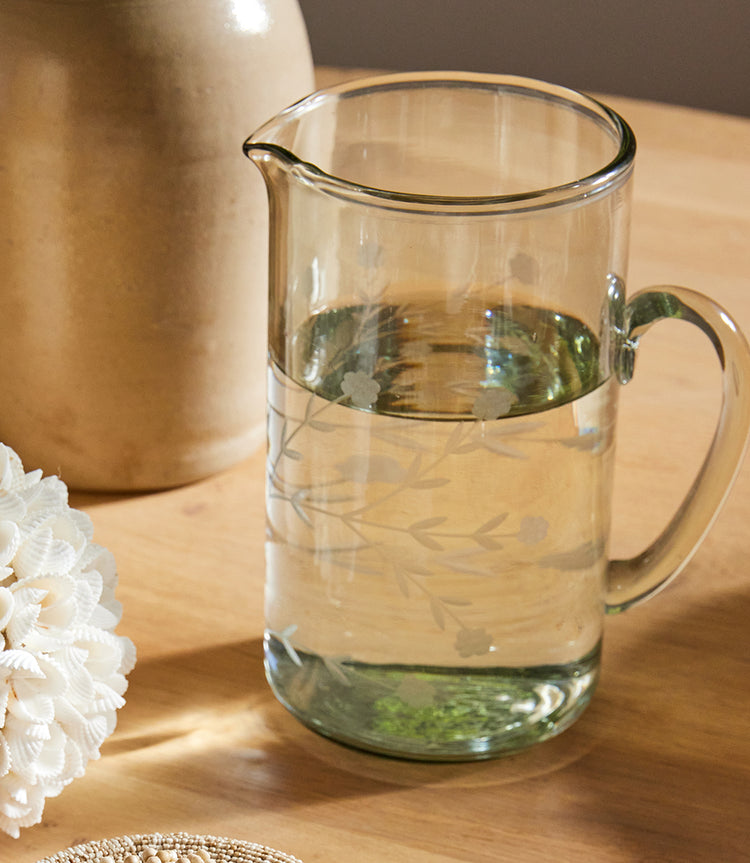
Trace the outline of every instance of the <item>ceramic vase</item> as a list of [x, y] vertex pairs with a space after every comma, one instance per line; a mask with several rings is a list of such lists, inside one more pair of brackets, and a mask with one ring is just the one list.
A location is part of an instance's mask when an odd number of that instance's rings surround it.
[[246, 457], [263, 440], [267, 275], [267, 208], [262, 180], [249, 172], [240, 147], [247, 134], [267, 118], [313, 89], [313, 71], [305, 25], [295, 0], [0, 0], [0, 370], [3, 382], [0, 440], [16, 449], [25, 462], [59, 474], [72, 488], [108, 491], [161, 488], [190, 482], [218, 471]]

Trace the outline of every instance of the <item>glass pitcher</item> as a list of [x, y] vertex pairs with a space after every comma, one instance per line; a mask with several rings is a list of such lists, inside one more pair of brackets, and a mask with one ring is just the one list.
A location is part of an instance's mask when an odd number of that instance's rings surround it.
[[[245, 151], [266, 177], [270, 207], [270, 275], [267, 486], [266, 669], [279, 700], [309, 727], [345, 743], [392, 756], [441, 760], [483, 758], [529, 746], [569, 727], [588, 703], [598, 679], [604, 617], [655, 593], [686, 563], [713, 520], [740, 463], [750, 422], [750, 353], [731, 318], [708, 298], [683, 288], [652, 287], [625, 300], [630, 193], [636, 145], [628, 124], [603, 104], [564, 88], [516, 77], [430, 72], [368, 79], [314, 94], [268, 122], [245, 143]], [[639, 337], [661, 318], [684, 318], [711, 338], [724, 370], [724, 403], [716, 437], [695, 485], [662, 536], [632, 560], [608, 560], [617, 388], [631, 378]]]

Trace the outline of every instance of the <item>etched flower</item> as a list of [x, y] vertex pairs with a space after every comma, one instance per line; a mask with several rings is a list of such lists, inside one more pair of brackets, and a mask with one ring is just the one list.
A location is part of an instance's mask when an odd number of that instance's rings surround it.
[[435, 686], [428, 681], [416, 675], [406, 675], [395, 690], [395, 694], [406, 704], [412, 707], [417, 708], [426, 707], [434, 704], [436, 695]]
[[466, 658], [476, 655], [477, 656], [484, 655], [489, 652], [493, 640], [491, 635], [481, 628], [468, 628], [464, 627], [458, 631], [455, 643], [455, 649], [461, 657]]
[[527, 516], [521, 519], [520, 528], [516, 538], [522, 543], [528, 545], [536, 545], [547, 537], [549, 525], [546, 519], [540, 516], [535, 517]]
[[539, 274], [539, 264], [537, 260], [531, 256], [523, 252], [519, 252], [512, 257], [510, 261], [510, 270], [512, 276], [527, 284], [534, 284], [538, 282]]
[[357, 407], [364, 408], [371, 407], [377, 399], [379, 393], [381, 388], [378, 382], [365, 372], [361, 371], [351, 372], [345, 372], [341, 385], [341, 389], [343, 393], [351, 398], [351, 403]]
[[93, 528], [88, 515], [69, 507], [65, 483], [55, 477], [43, 477], [41, 471], [25, 473], [20, 459], [12, 449], [0, 443], [0, 829], [17, 838], [20, 828], [40, 821], [46, 797], [56, 795], [76, 777], [82, 775], [89, 760], [99, 757], [99, 747], [116, 726], [116, 710], [124, 704], [126, 676], [135, 663], [135, 649], [129, 639], [114, 634], [122, 612], [114, 596], [117, 580], [114, 558], [108, 551], [92, 542]]
[[484, 390], [476, 397], [472, 406], [472, 414], [481, 420], [494, 420], [507, 414], [510, 410], [515, 400], [515, 398], [511, 392], [505, 388], [501, 387], [495, 387], [495, 388]]

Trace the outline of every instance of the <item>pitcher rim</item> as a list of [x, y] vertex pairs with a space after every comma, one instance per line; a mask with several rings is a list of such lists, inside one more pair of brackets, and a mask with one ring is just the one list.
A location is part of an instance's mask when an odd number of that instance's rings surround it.
[[[624, 182], [632, 173], [636, 148], [636, 138], [629, 124], [619, 113], [597, 98], [575, 89], [534, 78], [515, 75], [450, 71], [422, 71], [369, 76], [318, 89], [284, 109], [255, 130], [243, 143], [243, 152], [250, 158], [252, 153], [267, 152], [288, 165], [299, 178], [332, 195], [396, 209], [460, 213], [494, 212], [521, 212], [577, 202], [608, 191]], [[568, 182], [509, 194], [457, 196], [406, 192], [358, 183], [328, 172], [312, 162], [303, 159], [282, 145], [263, 140], [263, 136], [306, 113], [325, 100], [365, 94], [369, 91], [385, 91], [419, 85], [480, 86], [523, 92], [581, 110], [604, 123], [616, 134], [619, 146], [613, 158], [594, 172]]]

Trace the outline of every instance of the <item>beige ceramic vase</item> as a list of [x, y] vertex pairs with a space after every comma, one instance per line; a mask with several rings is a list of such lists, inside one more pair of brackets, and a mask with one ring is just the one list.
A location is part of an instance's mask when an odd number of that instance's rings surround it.
[[256, 126], [313, 88], [312, 62], [304, 22], [294, 0], [0, 0], [0, 367], [3, 383], [0, 440], [16, 449], [27, 465], [60, 474], [70, 487], [103, 490], [153, 489], [185, 483], [218, 471], [248, 455], [263, 440], [267, 273], [267, 208], [262, 180], [247, 170], [241, 143]]

